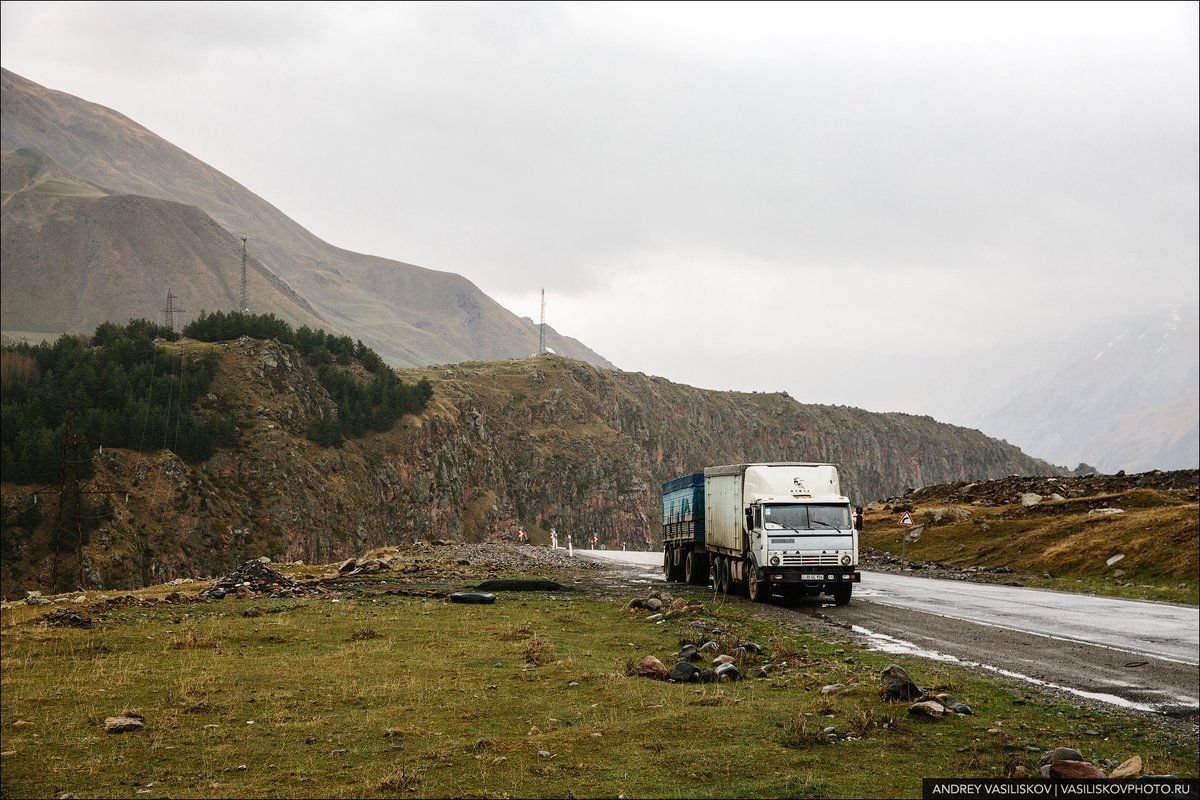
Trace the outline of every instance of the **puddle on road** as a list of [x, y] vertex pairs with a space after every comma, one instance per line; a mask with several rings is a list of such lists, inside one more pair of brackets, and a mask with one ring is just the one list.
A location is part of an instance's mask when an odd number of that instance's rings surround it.
[[860, 626], [851, 625], [853, 631], [868, 638], [870, 649], [893, 654], [911, 655], [938, 661], [972, 667], [977, 667], [1038, 686], [1067, 692], [1077, 696], [1125, 708], [1155, 713], [1164, 713], [1178, 709], [1181, 705], [1191, 708], [1199, 708], [1200, 704], [1195, 698], [1179, 697], [1170, 702], [1152, 704], [1133, 701], [1110, 693], [1086, 691], [1056, 684], [1017, 672], [977, 662], [960, 659], [955, 656], [923, 648], [911, 642], [871, 631]]

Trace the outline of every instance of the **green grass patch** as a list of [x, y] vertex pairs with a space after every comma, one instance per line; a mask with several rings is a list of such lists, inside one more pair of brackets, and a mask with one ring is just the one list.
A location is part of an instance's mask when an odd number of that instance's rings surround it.
[[[493, 606], [456, 605], [438, 599], [385, 595], [121, 608], [93, 630], [44, 628], [29, 609], [6, 610], [2, 638], [3, 793], [7, 797], [46, 797], [68, 792], [90, 797], [571, 797], [918, 797], [922, 776], [1004, 776], [1021, 764], [1034, 774], [1041, 751], [1059, 745], [1076, 746], [1095, 761], [1141, 754], [1153, 771], [1195, 775], [1196, 750], [1134, 715], [1091, 711], [1053, 700], [1026, 701], [1022, 690], [959, 667], [911, 659], [904, 664], [919, 684], [971, 705], [976, 714], [923, 724], [878, 697], [878, 673], [896, 658], [821, 639], [762, 619], [748, 602], [714, 603], [710, 594], [682, 587], [677, 594], [709, 604], [705, 615], [652, 624], [624, 607], [635, 591], [505, 592]], [[715, 638], [727, 651], [743, 640], [757, 641], [767, 653], [739, 657], [745, 672], [767, 661], [782, 665], [767, 677], [726, 684], [675, 685], [627, 675], [628, 665], [652, 654], [670, 666], [681, 642]], [[106, 735], [103, 720], [123, 712], [143, 714], [145, 731]], [[279, 613], [243, 618], [250, 604]], [[821, 686], [843, 682], [845, 692], [823, 696]]]

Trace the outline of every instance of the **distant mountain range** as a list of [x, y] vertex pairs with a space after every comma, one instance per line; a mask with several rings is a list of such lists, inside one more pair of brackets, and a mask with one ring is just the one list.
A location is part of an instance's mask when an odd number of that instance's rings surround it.
[[[957, 410], [948, 409], [941, 415], [1006, 440], [1049, 461], [1073, 467], [1083, 461], [1107, 473], [1194, 468], [1200, 465], [1200, 310], [1195, 306], [1183, 306], [1160, 313], [1108, 318], [1079, 333], [1047, 339], [1046, 344], [1007, 359], [1006, 369], [992, 369], [990, 376], [971, 381], [977, 390], [973, 396], [959, 398]], [[985, 355], [978, 359], [982, 374], [986, 365], [996, 363]]]
[[[170, 289], [190, 317], [202, 310], [236, 310], [240, 295], [241, 237], [249, 237], [248, 292], [252, 312], [273, 313], [296, 325], [311, 325], [361, 339], [397, 366], [525, 357], [538, 350], [538, 326], [506, 310], [462, 276], [341, 249], [322, 241], [243, 186], [118, 113], [2, 70], [3, 160], [2, 315], [5, 330], [90, 332], [101, 320], [160, 319]], [[545, 343], [557, 353], [601, 366], [613, 365], [581, 343], [547, 328]]]

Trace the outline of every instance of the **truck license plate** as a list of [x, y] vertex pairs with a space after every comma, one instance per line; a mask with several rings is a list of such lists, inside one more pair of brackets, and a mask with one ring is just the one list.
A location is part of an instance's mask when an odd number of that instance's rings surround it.
[[822, 574], [810, 574], [806, 573], [801, 575], [802, 580], [809, 581], [819, 581], [824, 580], [825, 576]]

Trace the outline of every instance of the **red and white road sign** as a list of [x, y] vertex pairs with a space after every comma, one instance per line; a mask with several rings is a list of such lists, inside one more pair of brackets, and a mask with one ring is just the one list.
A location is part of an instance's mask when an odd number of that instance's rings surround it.
[[904, 512], [900, 520], [899, 524], [906, 526], [912, 526], [913, 524], [912, 518], [908, 512]]

